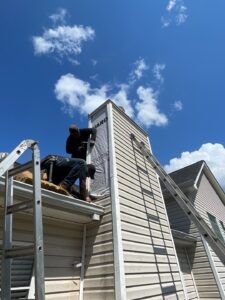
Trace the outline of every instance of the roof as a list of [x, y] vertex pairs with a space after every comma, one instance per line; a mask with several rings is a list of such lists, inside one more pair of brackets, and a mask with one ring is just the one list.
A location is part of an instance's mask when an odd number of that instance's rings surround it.
[[170, 177], [179, 185], [188, 185], [190, 186], [195, 184], [196, 180], [197, 179], [202, 168], [204, 163], [206, 163], [202, 160], [187, 166], [176, 171], [169, 173]]
[[195, 245], [196, 241], [197, 243], [197, 238], [194, 236], [190, 234], [188, 234], [182, 231], [182, 232], [177, 230], [171, 229], [172, 234], [174, 239], [174, 241], [177, 247], [178, 246], [189, 247]]
[[205, 161], [202, 160], [195, 163], [185, 167], [173, 172], [169, 173], [170, 176], [175, 182], [183, 191], [193, 189], [197, 190], [200, 183], [200, 180], [203, 173], [204, 173], [207, 178], [214, 189], [215, 191], [218, 195], [223, 203], [225, 204], [225, 194], [222, 188], [218, 182], [210, 169]]
[[[100, 206], [93, 203], [89, 203], [76, 198], [60, 194], [50, 190], [42, 189], [41, 193], [42, 195], [42, 206], [43, 218], [49, 218], [56, 221], [62, 220], [68, 222], [84, 224], [90, 223], [94, 221], [99, 221], [100, 217], [104, 212], [104, 207]], [[33, 187], [32, 185], [14, 180], [14, 190], [15, 204], [22, 201], [27, 200], [33, 200]], [[3, 203], [5, 183], [5, 179], [2, 175], [0, 178], [0, 208], [3, 208]], [[31, 214], [31, 210], [28, 209], [25, 213]]]

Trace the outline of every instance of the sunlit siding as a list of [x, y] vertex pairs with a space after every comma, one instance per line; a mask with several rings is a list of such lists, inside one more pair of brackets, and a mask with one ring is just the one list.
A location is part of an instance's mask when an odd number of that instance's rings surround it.
[[[217, 284], [211, 267], [207, 253], [198, 230], [194, 224], [188, 219], [175, 200], [171, 198], [166, 199], [166, 206], [169, 218], [172, 228], [191, 234], [197, 238], [197, 242], [195, 247], [187, 248], [187, 253], [190, 263], [195, 282], [198, 292], [200, 298], [206, 298], [205, 294], [208, 294], [207, 299], [221, 299]], [[189, 194], [191, 201], [193, 201], [194, 194]]]
[[87, 225], [86, 253], [85, 264], [84, 297], [84, 300], [99, 300], [108, 299], [112, 300], [115, 299], [114, 286], [114, 259], [113, 250], [112, 229], [111, 206], [111, 201], [110, 197], [105, 199], [95, 202], [95, 203], [104, 207], [105, 208], [105, 212], [100, 222], [101, 223], [97, 222], [93, 224]]
[[[76, 224], [64, 223], [58, 221], [48, 220], [44, 219], [43, 225], [44, 231], [44, 245], [45, 267], [45, 283], [46, 299], [53, 299], [68, 300], [72, 298], [76, 300], [79, 299], [80, 273], [80, 268], [76, 268], [75, 265], [81, 262], [81, 255], [83, 232], [83, 225]], [[14, 222], [13, 239], [14, 243], [21, 245], [26, 245], [33, 242], [33, 232], [31, 215], [26, 214], [14, 216]], [[19, 280], [24, 277], [26, 269], [24, 266], [18, 267], [17, 275], [22, 275], [17, 279]], [[0, 231], [2, 233], [2, 227]]]
[[123, 246], [123, 253], [125, 269], [125, 276], [127, 299], [141, 299], [151, 297], [151, 299], [163, 299], [175, 299], [184, 299], [183, 290], [173, 242], [162, 196], [157, 176], [130, 138], [130, 134], [132, 133], [149, 148], [147, 138], [144, 132], [127, 118], [118, 110], [114, 108], [113, 113], [114, 135], [114, 143], [116, 154], [116, 164], [118, 179], [122, 234]]
[[[206, 176], [203, 174], [197, 195], [194, 204], [196, 208], [211, 228], [212, 228], [212, 226], [209, 220], [207, 213], [208, 212], [214, 216], [218, 221], [222, 221], [225, 225], [225, 207], [224, 205], [210, 183], [209, 182]], [[224, 265], [217, 256], [210, 248], [211, 254], [213, 258], [215, 268], [218, 273], [220, 282], [222, 286], [224, 291], [225, 291], [225, 267]], [[222, 233], [225, 239], [225, 235], [222, 227], [219, 224]]]
[[197, 290], [196, 287], [195, 280], [193, 276], [191, 267], [189, 259], [187, 254], [187, 250], [183, 247], [176, 247], [176, 249], [179, 261], [180, 267], [182, 274], [185, 286], [187, 296], [188, 300], [197, 300], [198, 298]]

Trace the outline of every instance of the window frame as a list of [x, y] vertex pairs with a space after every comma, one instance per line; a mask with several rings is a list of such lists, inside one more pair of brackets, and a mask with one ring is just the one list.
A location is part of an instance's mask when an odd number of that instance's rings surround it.
[[[213, 231], [216, 235], [219, 240], [225, 244], [225, 239], [224, 234], [225, 232], [224, 233], [221, 231], [221, 227], [223, 227], [224, 225], [225, 224], [221, 223], [223, 221], [218, 221], [216, 217], [210, 213], [208, 212], [207, 211], [209, 221], [210, 221], [211, 226]], [[225, 229], [225, 228], [224, 226], [224, 231]]]

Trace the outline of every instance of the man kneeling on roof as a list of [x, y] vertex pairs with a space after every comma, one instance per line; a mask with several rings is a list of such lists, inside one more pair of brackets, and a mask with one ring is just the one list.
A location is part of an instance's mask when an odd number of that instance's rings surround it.
[[95, 166], [92, 164], [87, 164], [83, 159], [73, 158], [67, 158], [62, 156], [54, 155], [49, 155], [41, 161], [41, 170], [46, 170], [47, 176], [47, 180], [48, 180], [64, 189], [73, 195], [73, 190], [74, 186], [73, 186], [77, 179], [79, 179], [79, 187], [80, 197], [87, 202], [91, 202], [91, 199], [87, 192], [86, 185], [86, 178], [89, 177], [94, 180]]

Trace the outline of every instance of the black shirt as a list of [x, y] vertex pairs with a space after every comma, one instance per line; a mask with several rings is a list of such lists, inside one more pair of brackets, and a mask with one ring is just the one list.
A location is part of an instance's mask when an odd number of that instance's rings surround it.
[[94, 141], [96, 140], [96, 136], [97, 130], [94, 128], [82, 128], [84, 129], [79, 129], [79, 136], [75, 136], [71, 134], [69, 136], [67, 139], [66, 144], [66, 152], [73, 155], [70, 156], [73, 158], [80, 158], [86, 160], [87, 143], [89, 138]]

